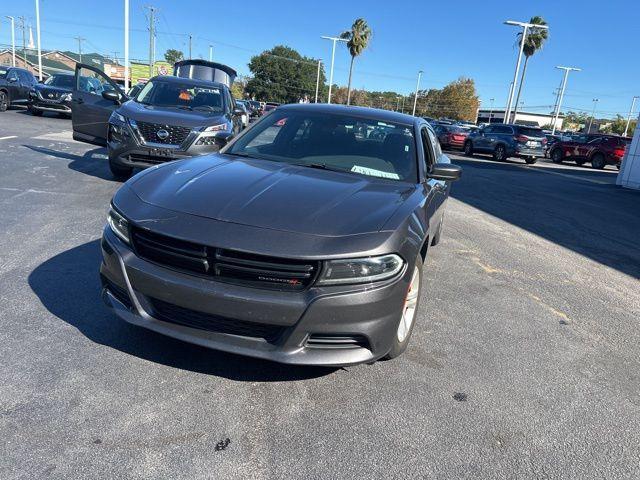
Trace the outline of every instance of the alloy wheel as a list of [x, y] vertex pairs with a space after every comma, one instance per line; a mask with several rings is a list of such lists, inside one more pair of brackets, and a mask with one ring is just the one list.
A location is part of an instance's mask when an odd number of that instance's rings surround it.
[[8, 103], [6, 94], [4, 92], [0, 92], [0, 111], [4, 111], [7, 110], [8, 106]]
[[414, 269], [412, 277], [403, 308], [403, 313], [398, 327], [397, 334], [398, 341], [402, 343], [407, 337], [411, 330], [414, 321], [417, 307], [420, 283], [420, 275], [417, 265]]

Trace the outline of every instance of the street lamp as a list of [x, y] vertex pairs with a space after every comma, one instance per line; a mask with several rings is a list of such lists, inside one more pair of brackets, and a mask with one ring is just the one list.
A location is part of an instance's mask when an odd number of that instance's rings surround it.
[[491, 119], [493, 112], [493, 105], [495, 100], [494, 98], [490, 98], [489, 100], [490, 102], [489, 119], [488, 123], [491, 124]]
[[42, 65], [41, 38], [40, 21], [40, 15], [39, 0], [35, 0], [36, 19], [37, 35], [37, 42], [38, 60], [39, 80], [41, 81], [43, 80]]
[[213, 45], [211, 44], [209, 44], [209, 61], [211, 62], [213, 58]]
[[594, 117], [596, 109], [597, 103], [600, 100], [597, 98], [595, 98], [591, 101], [593, 101], [593, 108], [592, 113], [590, 119], [589, 126], [587, 130], [587, 133], [590, 133], [591, 131], [592, 124]]
[[323, 39], [331, 40], [333, 43], [332, 48], [332, 52], [330, 72], [329, 86], [328, 99], [327, 103], [330, 104], [331, 102], [331, 98], [333, 79], [334, 64], [336, 44], [337, 41], [342, 41], [346, 43], [347, 41], [346, 39], [338, 38], [340, 37], [321, 36], [322, 40]]
[[322, 61], [322, 59], [319, 59], [318, 61], [317, 74], [316, 86], [315, 95], [315, 103], [318, 103], [319, 83], [320, 77], [320, 73]]
[[418, 73], [416, 88], [414, 99], [414, 103], [413, 108], [412, 115], [415, 116], [417, 101], [418, 93], [420, 81], [423, 71], [421, 69]]
[[625, 129], [623, 135], [625, 137], [627, 136], [628, 130], [630, 123], [631, 117], [635, 104], [636, 100], [640, 97], [634, 96], [632, 99], [632, 103], [629, 112], [627, 120]]
[[552, 135], [555, 134], [557, 124], [566, 86], [569, 72], [574, 71], [581, 71], [581, 69], [579, 68], [563, 66], [556, 66], [557, 69], [564, 70], [564, 73], [561, 88], [559, 93], [559, 97], [556, 103], [556, 110], [554, 114], [554, 118], [552, 130]]
[[15, 36], [15, 21], [14, 17], [10, 16], [5, 17], [11, 21], [11, 31], [12, 53], [12, 66], [15, 67]]
[[510, 88], [507, 106], [503, 123], [509, 123], [511, 114], [511, 109], [513, 101], [513, 97], [515, 93], [515, 89], [523, 52], [524, 44], [526, 40], [527, 33], [529, 28], [533, 28], [545, 30], [548, 30], [548, 26], [508, 20], [503, 23], [507, 25], [518, 26], [523, 28], [518, 57], [514, 74], [513, 82]]

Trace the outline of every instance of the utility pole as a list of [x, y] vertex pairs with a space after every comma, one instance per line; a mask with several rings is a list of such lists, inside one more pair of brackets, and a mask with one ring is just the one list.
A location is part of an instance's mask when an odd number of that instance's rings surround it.
[[209, 61], [211, 62], [213, 59], [213, 45], [210, 44], [209, 47]]
[[83, 38], [85, 37], [78, 36], [73, 38], [78, 41], [78, 47], [79, 63], [82, 63], [82, 42], [87, 39]]
[[495, 99], [493, 98], [491, 98], [489, 99], [490, 103], [489, 118], [489, 122], [487, 123], [491, 124], [491, 119], [493, 112], [493, 106]]
[[404, 113], [404, 106], [405, 98], [403, 95], [402, 98], [401, 112]]
[[586, 133], [590, 133], [591, 131], [592, 124], [593, 122], [596, 109], [597, 103], [599, 100], [598, 98], [595, 98], [591, 101], [593, 101], [593, 108], [592, 113], [590, 119], [589, 126]]
[[[512, 84], [510, 88], [507, 106], [503, 123], [510, 123], [511, 109], [515, 92], [515, 87], [517, 83], [517, 79], [522, 58], [523, 50], [526, 39], [528, 28], [534, 28], [543, 30], [548, 29], [548, 26], [534, 24], [509, 20], [504, 22], [504, 24], [509, 25], [522, 27], [523, 29], [522, 35], [516, 67]], [[517, 105], [514, 109], [517, 110]]]
[[155, 51], [155, 44], [154, 40], [155, 34], [155, 16], [156, 8], [152, 6], [145, 7], [149, 10], [149, 71], [149, 78], [153, 77], [154, 70], [153, 69], [154, 65]]
[[322, 60], [320, 59], [318, 60], [317, 75], [316, 85], [315, 96], [315, 103], [318, 103], [319, 83], [320, 77], [320, 73]]
[[127, 93], [129, 89], [129, 0], [124, 0], [124, 60], [124, 86]]
[[560, 93], [555, 112], [552, 131], [552, 135], [555, 134], [556, 128], [557, 123], [565, 91], [568, 78], [569, 71], [581, 71], [581, 69], [572, 67], [560, 66], [556, 66], [557, 69], [564, 70], [564, 74], [561, 86]]
[[40, 17], [39, 0], [35, 0], [36, 15], [37, 39], [38, 61], [39, 81], [43, 81], [42, 66], [41, 43], [40, 24]]
[[396, 112], [398, 112], [399, 111], [400, 99], [402, 97], [398, 96], [397, 95], [397, 99]]
[[330, 40], [333, 42], [332, 49], [331, 64], [330, 71], [329, 88], [327, 104], [331, 104], [331, 99], [333, 80], [334, 63], [335, 57], [336, 42], [339, 41], [347, 42], [347, 40], [338, 37], [322, 36], [320, 38]]
[[192, 59], [192, 38], [193, 38], [192, 34], [189, 34], [189, 59]]
[[15, 67], [15, 36], [15, 21], [14, 17], [10, 16], [6, 16], [11, 22], [11, 31], [12, 53], [12, 66]]
[[26, 67], [26, 33], [25, 20], [26, 20], [24, 16], [21, 16], [17, 18], [20, 20], [22, 33], [22, 45], [23, 63], [23, 67]]
[[412, 115], [415, 116], [417, 101], [418, 93], [420, 81], [423, 71], [421, 69], [418, 73], [417, 81], [414, 99], [413, 110]]
[[627, 135], [630, 123], [632, 113], [635, 106], [636, 100], [640, 97], [636, 96], [635, 95], [632, 99], [632, 102], [631, 107], [628, 114], [626, 125], [623, 135], [625, 138]]
[[118, 65], [118, 54], [119, 52], [117, 51], [112, 52], [114, 53], [113, 59], [115, 64]]

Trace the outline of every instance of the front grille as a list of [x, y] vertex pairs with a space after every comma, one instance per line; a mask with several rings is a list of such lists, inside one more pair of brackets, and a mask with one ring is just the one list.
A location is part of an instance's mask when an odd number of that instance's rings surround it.
[[[146, 142], [156, 143], [170, 145], [181, 145], [187, 137], [191, 131], [191, 127], [175, 126], [138, 121], [136, 123], [138, 131]], [[166, 131], [169, 135], [165, 138], [161, 138], [156, 134], [162, 130]]]
[[239, 320], [197, 311], [187, 308], [182, 307], [153, 298], [148, 298], [150, 304], [152, 309], [152, 315], [156, 318], [163, 321], [207, 331], [241, 336], [255, 338], [262, 338], [271, 343], [275, 342], [282, 334], [286, 327], [275, 325], [263, 324]]
[[133, 154], [129, 154], [129, 161], [134, 162], [152, 164], [158, 164], [163, 163], [174, 160], [181, 157], [175, 157], [159, 156], [143, 154], [137, 154], [131, 153]]
[[127, 291], [123, 288], [117, 285], [105, 276], [101, 274], [100, 277], [103, 288], [105, 288], [119, 301], [127, 308], [130, 309], [132, 308], [131, 300]]
[[247, 253], [231, 250], [212, 247], [177, 239], [134, 227], [132, 231], [132, 239], [135, 250], [139, 256], [155, 263], [182, 271], [212, 277], [217, 280], [251, 287], [293, 291], [303, 290], [312, 283], [319, 269], [318, 262], [300, 261]]
[[341, 349], [364, 348], [369, 348], [369, 344], [366, 338], [361, 335], [343, 335], [321, 334], [312, 334], [307, 338], [306, 346], [311, 348], [326, 349]]

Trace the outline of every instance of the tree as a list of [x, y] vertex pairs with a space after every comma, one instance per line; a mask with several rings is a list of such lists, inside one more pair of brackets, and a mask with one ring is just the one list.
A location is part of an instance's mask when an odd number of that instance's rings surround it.
[[347, 93], [347, 105], [351, 104], [350, 103], [351, 85], [353, 68], [355, 57], [361, 55], [368, 45], [372, 36], [372, 32], [367, 23], [363, 18], [358, 18], [353, 22], [351, 29], [344, 32], [340, 35], [340, 38], [347, 40], [347, 47], [351, 56]]
[[[537, 51], [541, 50], [545, 42], [548, 38], [548, 29], [543, 29], [532, 27], [530, 27], [525, 38], [523, 40], [523, 32], [517, 33], [517, 44], [520, 45], [524, 40], [523, 51], [525, 56], [525, 60], [514, 107], [513, 119], [515, 123], [516, 115], [518, 108], [521, 92], [525, 79], [528, 62], [530, 57], [534, 55]], [[535, 16], [530, 19], [529, 23], [537, 25], [547, 26], [547, 22], [540, 16]]]
[[[302, 56], [295, 50], [283, 45], [279, 45], [251, 58], [249, 68], [254, 77], [248, 81], [245, 90], [251, 97], [260, 100], [287, 103], [292, 103], [296, 102], [305, 95], [314, 98], [315, 94], [318, 60]], [[322, 90], [325, 80], [324, 67], [321, 65], [320, 78], [320, 86]]]
[[563, 115], [564, 117], [563, 124], [562, 126], [564, 130], [570, 130], [577, 131], [581, 129], [585, 125], [588, 123], [589, 117], [586, 113], [579, 113], [570, 111]]
[[181, 60], [185, 57], [182, 51], [174, 49], [169, 49], [165, 52], [164, 56], [165, 60], [172, 65]]
[[[617, 114], [615, 119], [605, 125], [602, 130], [605, 133], [611, 133], [619, 135], [623, 135], [627, 124], [627, 119], [621, 115]], [[629, 136], [633, 136], [636, 127], [637, 121], [635, 120], [631, 120], [627, 134]]]
[[348, 88], [342, 87], [337, 87], [332, 90], [332, 103], [339, 104], [346, 104], [350, 100], [352, 105], [363, 106], [369, 106], [370, 102], [370, 94], [363, 90], [357, 90], [355, 89], [350, 92], [351, 98], [349, 98], [349, 93]]
[[[477, 118], [477, 114], [479, 106], [479, 101], [473, 79], [462, 77], [457, 80], [447, 85], [442, 89], [431, 89], [427, 91], [421, 90], [419, 94], [416, 112], [417, 116], [427, 116], [437, 118], [447, 118], [475, 122]], [[413, 104], [413, 94], [408, 98], [409, 104]]]

